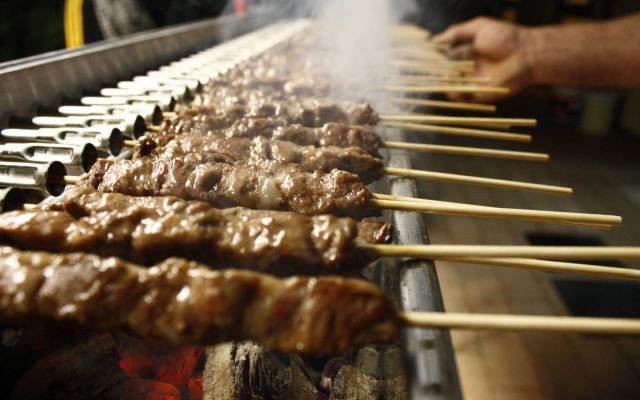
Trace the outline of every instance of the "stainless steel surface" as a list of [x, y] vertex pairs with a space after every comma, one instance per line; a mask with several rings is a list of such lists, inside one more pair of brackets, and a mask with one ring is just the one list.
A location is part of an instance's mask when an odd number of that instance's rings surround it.
[[124, 105], [100, 106], [101, 105], [87, 106], [61, 106], [57, 109], [60, 114], [81, 116], [90, 115], [125, 115], [132, 114], [141, 116], [147, 124], [159, 124], [162, 120], [162, 110], [157, 105], [149, 104], [140, 104], [128, 105]]
[[67, 173], [66, 169], [62, 163], [56, 161], [46, 164], [0, 161], [0, 187], [15, 187], [39, 191], [45, 193], [55, 196], [61, 195], [65, 187], [63, 180]]
[[262, 26], [269, 20], [270, 9], [257, 8], [240, 17], [232, 15], [131, 35], [119, 40], [107, 41], [89, 45], [79, 49], [65, 50], [46, 55], [16, 61], [0, 65], [0, 127], [7, 126], [9, 116], [28, 117], [34, 115], [38, 107], [56, 108], [62, 98], [76, 98], [89, 91], [96, 91], [102, 86], [128, 78], [142, 70], [149, 70], [185, 55]]
[[159, 107], [164, 111], [170, 111], [174, 109], [176, 102], [175, 96], [167, 95], [138, 95], [140, 96], [118, 97], [110, 97], [88, 96], [80, 99], [81, 104], [85, 105], [114, 106], [145, 106], [154, 105]]
[[69, 145], [46, 143], [7, 143], [0, 146], [0, 159], [19, 161], [42, 163], [49, 163], [55, 161], [61, 162], [67, 169], [70, 174], [79, 175], [88, 171], [95, 162], [97, 158], [97, 150], [92, 144], [88, 143], [81, 145]]
[[147, 126], [145, 120], [142, 116], [131, 113], [122, 113], [118, 114], [98, 115], [86, 115], [52, 116], [39, 116], [32, 119], [33, 124], [42, 127], [112, 127], [116, 127], [126, 136], [137, 138], [145, 134], [147, 130]]
[[124, 140], [121, 132], [117, 127], [101, 126], [96, 126], [89, 128], [77, 128], [71, 127], [28, 129], [19, 129], [11, 128], [0, 130], [0, 138], [6, 141], [19, 142], [39, 142], [65, 144], [82, 145], [89, 143], [93, 145], [99, 150], [110, 155], [119, 155], [124, 145]]

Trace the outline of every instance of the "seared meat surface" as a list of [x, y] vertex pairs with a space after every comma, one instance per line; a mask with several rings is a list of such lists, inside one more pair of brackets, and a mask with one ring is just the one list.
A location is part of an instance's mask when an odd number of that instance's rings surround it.
[[121, 260], [80, 253], [57, 255], [49, 253], [20, 251], [10, 247], [0, 246], [0, 323], [19, 326], [28, 320], [73, 322], [91, 329], [129, 329], [143, 338], [170, 344], [210, 344], [233, 340], [253, 340], [269, 348], [285, 352], [319, 354], [343, 352], [357, 346], [376, 343], [388, 343], [398, 339], [399, 325], [392, 306], [376, 286], [361, 280], [332, 277], [297, 277], [282, 279], [250, 271], [232, 270], [211, 271], [202, 265], [175, 258], [169, 259], [147, 269]]
[[99, 160], [81, 180], [102, 192], [120, 193], [135, 196], [176, 196], [181, 198], [202, 200], [222, 208], [240, 206], [254, 209], [292, 211], [308, 215], [332, 214], [360, 216], [371, 214], [369, 203], [371, 196], [365, 185], [357, 175], [335, 169], [327, 173], [320, 171], [309, 173], [299, 164], [270, 160], [251, 160], [231, 161], [218, 154], [189, 153], [179, 159], [169, 158], [140, 158], [136, 160]]
[[247, 138], [262, 137], [292, 142], [299, 145], [322, 147], [332, 146], [339, 147], [360, 147], [375, 156], [379, 155], [379, 150], [384, 144], [380, 136], [368, 127], [341, 123], [327, 123], [317, 127], [308, 127], [298, 123], [288, 124], [283, 120], [272, 117], [243, 117], [232, 120], [227, 115], [208, 114], [204, 112], [196, 117], [180, 114], [173, 118], [165, 120], [160, 131], [148, 134], [153, 138], [157, 138], [163, 144], [162, 140], [167, 141], [177, 135], [189, 134]]
[[226, 266], [258, 270], [279, 275], [302, 274], [323, 274], [342, 271], [358, 271], [373, 259], [372, 255], [359, 249], [358, 244], [375, 243], [388, 243], [391, 239], [391, 226], [381, 221], [369, 218], [360, 222], [351, 219], [325, 215], [310, 217], [291, 212], [259, 211], [242, 208], [216, 209], [206, 202], [184, 200], [174, 197], [133, 197], [117, 193], [102, 193], [86, 185], [71, 188], [60, 197], [42, 206], [43, 210], [24, 210], [0, 214], [0, 242], [24, 249], [57, 252], [89, 252], [104, 256], [115, 256], [141, 264], [149, 265], [174, 256], [200, 262], [214, 268]]
[[176, 135], [169, 140], [168, 136], [162, 137], [144, 137], [137, 141], [134, 150], [134, 159], [150, 156], [158, 158], [175, 159], [183, 159], [187, 156], [199, 155], [201, 159], [214, 158], [222, 161], [226, 160], [233, 162], [244, 160], [269, 160], [299, 164], [309, 172], [319, 171], [330, 172], [335, 169], [346, 171], [358, 175], [367, 183], [380, 178], [384, 164], [382, 159], [375, 157], [358, 147], [341, 147], [329, 146], [323, 147], [303, 146], [287, 141], [267, 139], [263, 137], [256, 137], [252, 139], [236, 137], [226, 137], [206, 135], [189, 135]]

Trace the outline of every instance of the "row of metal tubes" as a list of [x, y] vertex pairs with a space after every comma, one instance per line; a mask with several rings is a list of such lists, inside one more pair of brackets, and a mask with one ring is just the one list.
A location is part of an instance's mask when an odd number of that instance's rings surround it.
[[32, 119], [35, 129], [6, 128], [0, 132], [0, 138], [5, 144], [0, 145], [0, 187], [8, 189], [0, 191], [0, 208], [4, 208], [5, 200], [10, 197], [9, 205], [19, 204], [16, 188], [38, 191], [48, 195], [59, 195], [66, 185], [64, 177], [68, 175], [78, 175], [89, 170], [98, 157], [112, 158], [119, 155], [125, 147], [125, 139], [135, 139], [146, 134], [148, 125], [161, 123], [164, 111], [172, 111], [177, 102], [188, 102], [208, 84], [209, 80], [228, 72], [233, 67], [277, 45], [305, 27], [307, 23], [298, 21], [293, 23], [280, 23], [239, 37], [223, 44], [195, 54], [128, 81], [120, 81], [115, 88], [105, 88], [100, 91], [100, 96], [89, 96], [81, 98], [78, 105], [63, 105], [58, 108], [59, 116], [37, 116]]

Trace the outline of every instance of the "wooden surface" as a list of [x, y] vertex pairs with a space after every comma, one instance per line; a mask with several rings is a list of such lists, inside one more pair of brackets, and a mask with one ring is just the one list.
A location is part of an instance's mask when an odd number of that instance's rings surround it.
[[[483, 175], [498, 178], [548, 182], [553, 184], [574, 186], [576, 195], [569, 198], [431, 182], [420, 184], [420, 196], [434, 199], [510, 207], [533, 207], [565, 211], [621, 214], [624, 219], [624, 225], [609, 232], [537, 223], [447, 216], [425, 216], [432, 243], [487, 244], [527, 244], [525, 233], [594, 234], [610, 245], [640, 245], [640, 161], [637, 155], [640, 143], [634, 140], [593, 139], [557, 133], [536, 136], [532, 145], [504, 145], [505, 148], [532, 151], [550, 151], [553, 160], [548, 165], [504, 160], [473, 160], [450, 156], [418, 156], [415, 167], [454, 173]], [[464, 397], [470, 399], [640, 399], [640, 339], [560, 334], [465, 332], [457, 331], [452, 334]], [[439, 262], [438, 269], [447, 311], [461, 312], [510, 313], [545, 315], [568, 315], [568, 310], [552, 283], [550, 275], [540, 272]], [[464, 140], [453, 141], [449, 140], [435, 140], [442, 144], [479, 145], [484, 142]], [[485, 141], [486, 145], [496, 146], [496, 142]]]

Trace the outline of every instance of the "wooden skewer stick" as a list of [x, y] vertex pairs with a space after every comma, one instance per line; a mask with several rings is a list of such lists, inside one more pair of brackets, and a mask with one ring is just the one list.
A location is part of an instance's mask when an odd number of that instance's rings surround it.
[[478, 125], [487, 124], [495, 124], [503, 126], [530, 127], [537, 127], [537, 120], [533, 119], [515, 118], [496, 118], [474, 117], [454, 117], [438, 115], [404, 114], [390, 114], [388, 115], [381, 115], [380, 119], [384, 121], [405, 122], [443, 123], [452, 124], [461, 123]]
[[410, 131], [460, 136], [490, 139], [520, 142], [531, 142], [532, 136], [528, 134], [513, 133], [479, 129], [427, 124], [408, 123], [402, 122], [387, 122], [383, 121], [379, 125], [393, 128], [397, 128]]
[[428, 171], [408, 169], [392, 167], [385, 167], [383, 170], [385, 174], [399, 176], [439, 181], [452, 183], [465, 184], [497, 188], [530, 191], [550, 194], [563, 195], [570, 195], [574, 192], [571, 188], [524, 182], [471, 176]]
[[436, 108], [470, 111], [486, 112], [491, 113], [496, 112], [496, 105], [488, 105], [469, 103], [437, 100], [433, 100], [413, 98], [403, 98], [393, 97], [388, 99], [388, 101], [395, 104], [399, 104], [421, 106]]
[[147, 128], [149, 131], [156, 132], [160, 132], [162, 128], [160, 125], [148, 125]]
[[469, 257], [465, 258], [460, 258], [442, 259], [442, 261], [447, 261], [463, 263], [485, 265], [514, 268], [534, 270], [557, 273], [570, 274], [576, 274], [601, 278], [614, 277], [624, 279], [640, 280], [640, 270], [583, 264], [564, 262], [544, 260], [520, 258], [494, 258]]
[[177, 114], [176, 112], [166, 111], [165, 111], [162, 113], [163, 117], [168, 118], [172, 118], [176, 116]]
[[398, 142], [392, 141], [385, 141], [384, 147], [392, 149], [398, 149], [421, 152], [427, 152], [443, 154], [461, 155], [483, 157], [506, 159], [530, 161], [545, 162], [549, 160], [549, 155], [542, 153], [527, 152], [491, 149], [472, 147], [437, 145], [417, 143]]
[[438, 85], [461, 84], [483, 84], [488, 83], [474, 77], [458, 76], [425, 76], [413, 78], [405, 75], [405, 76], [390, 77], [386, 83], [389, 85], [405, 85], [409, 84], [422, 85]]
[[407, 74], [398, 74], [389, 76], [388, 80], [392, 81], [394, 79], [404, 83], [400, 85], [415, 84], [432, 84], [434, 80], [438, 79], [453, 83], [468, 83], [487, 84], [491, 82], [490, 78], [482, 76], [473, 76], [443, 77], [439, 78], [433, 77], [427, 74], [418, 74], [413, 75]]
[[397, 59], [390, 62], [389, 65], [397, 68], [403, 71], [418, 71], [431, 73], [434, 72], [442, 72], [447, 73], [452, 71], [457, 73], [461, 72], [472, 73], [475, 68], [473, 62], [469, 63], [466, 61], [455, 61], [428, 59], [420, 60], [403, 58], [405, 59]]
[[124, 140], [123, 145], [126, 147], [134, 147], [136, 142], [136, 140], [132, 140], [128, 139], [130, 140]]
[[391, 39], [394, 44], [401, 46], [418, 50], [426, 49], [427, 50], [441, 50], [443, 51], [451, 49], [451, 45], [446, 43], [436, 43], [428, 41], [423, 39], [409, 38], [392, 38]]
[[417, 67], [421, 68], [426, 67], [440, 67], [444, 68], [459, 67], [463, 67], [467, 68], [471, 67], [475, 67], [475, 62], [471, 60], [447, 60], [449, 59], [441, 60], [410, 60], [397, 58], [388, 62], [388, 65], [399, 67]]
[[[381, 208], [408, 211], [456, 215], [463, 215], [479, 217], [491, 217], [517, 219], [521, 219], [559, 223], [580, 223], [586, 225], [594, 224], [597, 226], [603, 226], [617, 225], [622, 223], [622, 217], [610, 215], [548, 211], [540, 210], [517, 209], [481, 206], [458, 203], [446, 203], [430, 202], [426, 200], [422, 202], [389, 200], [375, 198], [370, 201], [370, 204]], [[374, 197], [378, 197], [377, 193]]]
[[[469, 206], [483, 209], [494, 210], [500, 213], [509, 214], [512, 210], [516, 213], [524, 209], [515, 209], [499, 207], [485, 206], [472, 204], [442, 201], [404, 196], [400, 196], [377, 193], [372, 193], [373, 199], [383, 200], [429, 204], [438, 204], [458, 206]], [[568, 225], [581, 226], [593, 229], [598, 229], [609, 230], [613, 228], [612, 224], [587, 223], [567, 221], [559, 222]], [[500, 216], [496, 215], [495, 218], [510, 218], [508, 215]], [[514, 219], [528, 219], [526, 218], [518, 217], [514, 216]]]
[[358, 246], [380, 257], [403, 257], [440, 260], [444, 259], [476, 257], [485, 258], [532, 258], [550, 260], [640, 260], [640, 247], [610, 247], [564, 246], [515, 246], [493, 245], [374, 245], [364, 244]]
[[454, 85], [427, 85], [423, 86], [413, 85], [405, 85], [407, 86], [400, 85], [394, 86], [388, 85], [381, 88], [383, 91], [410, 93], [474, 93], [497, 94], [509, 94], [509, 88], [492, 86], [478, 86], [470, 85], [466, 86], [462, 85], [458, 86]]
[[404, 324], [415, 327], [483, 330], [555, 332], [560, 333], [581, 333], [627, 335], [640, 335], [640, 320], [635, 319], [546, 316], [509, 315], [429, 312], [405, 312], [399, 314], [400, 321]]
[[412, 46], [408, 45], [397, 44], [393, 51], [394, 54], [400, 57], [404, 57], [409, 56], [422, 60], [433, 60], [442, 62], [451, 60], [452, 59], [437, 49], [421, 48], [416, 48]]
[[66, 175], [65, 177], [64, 175], [63, 181], [65, 185], [75, 185], [79, 183], [81, 178], [80, 176], [76, 176]]
[[462, 65], [458, 66], [447, 66], [440, 64], [429, 64], [425, 62], [424, 65], [417, 66], [417, 65], [412, 66], [406, 65], [391, 65], [400, 71], [404, 73], [409, 72], [423, 72], [429, 74], [441, 74], [451, 76], [461, 76], [465, 74], [469, 74], [475, 72], [475, 67], [473, 66]]

